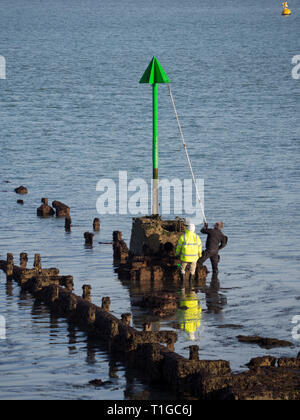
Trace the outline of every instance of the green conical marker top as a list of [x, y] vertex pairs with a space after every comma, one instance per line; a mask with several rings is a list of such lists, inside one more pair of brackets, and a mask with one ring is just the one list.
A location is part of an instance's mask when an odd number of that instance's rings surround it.
[[159, 62], [156, 57], [153, 57], [153, 58], [148, 66], [141, 79], [139, 83], [155, 84], [156, 83], [170, 83], [170, 81], [167, 75]]

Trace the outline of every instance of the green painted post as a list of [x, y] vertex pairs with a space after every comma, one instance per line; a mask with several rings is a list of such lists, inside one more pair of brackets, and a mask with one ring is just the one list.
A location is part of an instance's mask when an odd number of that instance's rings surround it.
[[158, 83], [154, 83], [153, 86], [153, 204], [152, 206], [153, 210], [153, 214], [159, 214], [159, 199], [158, 194], [159, 196], [158, 181]]
[[[158, 170], [158, 84], [156, 83], [154, 84], [153, 85], [153, 174], [154, 176], [154, 170]], [[157, 177], [153, 176], [153, 179]]]
[[158, 83], [168, 83], [170, 82], [168, 77], [157, 59], [153, 57], [145, 72], [140, 81], [140, 83], [145, 83], [152, 84], [153, 94], [153, 154], [153, 197], [152, 210], [154, 215], [159, 214], [158, 179], [158, 155], [159, 157], [158, 148]]

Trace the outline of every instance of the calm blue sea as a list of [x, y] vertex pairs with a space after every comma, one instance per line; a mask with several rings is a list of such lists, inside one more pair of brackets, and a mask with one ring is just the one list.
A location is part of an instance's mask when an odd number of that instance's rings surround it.
[[[300, 223], [299, 213], [300, 197], [300, 81], [292, 78], [292, 57], [300, 53], [300, 5], [291, 0], [292, 16], [281, 17], [281, 1], [263, 0], [259, 2], [222, 0], [203, 2], [195, 0], [115, 0], [108, 2], [100, 0], [2, 0], [0, 12], [0, 53], [6, 60], [6, 80], [0, 80], [0, 257], [5, 258], [7, 252], [28, 252], [31, 264], [36, 251], [42, 255], [44, 266], [56, 266], [65, 274], [74, 275], [77, 294], [85, 283], [92, 284], [93, 302], [100, 303], [102, 296], [111, 296], [113, 314], [133, 312], [133, 326], [140, 329], [147, 315], [132, 305], [132, 294], [127, 285], [121, 283], [113, 269], [111, 246], [97, 243], [111, 240], [113, 230], [121, 230], [126, 241], [130, 241], [131, 215], [106, 215], [101, 217], [101, 233], [96, 235], [94, 249], [84, 248], [83, 232], [90, 230], [96, 213], [97, 182], [104, 177], [117, 180], [119, 171], [128, 171], [129, 180], [140, 177], [146, 180], [151, 178], [152, 129], [151, 88], [138, 82], [153, 55], [158, 58], [169, 77], [196, 176], [205, 180], [205, 210], [210, 223], [223, 219], [230, 244], [222, 253], [219, 278], [220, 287], [197, 293], [203, 309], [201, 325], [196, 332], [195, 341], [179, 329], [175, 317], [155, 324], [156, 329], [177, 329], [179, 337], [175, 350], [186, 357], [189, 344], [199, 344], [201, 358], [230, 360], [233, 370], [242, 371], [251, 357], [267, 354], [292, 356], [298, 353], [300, 341], [292, 338], [293, 316], [299, 315]], [[30, 296], [22, 295], [18, 287], [6, 285], [4, 274], [0, 274], [0, 315], [6, 318], [6, 340], [0, 340], [0, 399], [97, 399], [172, 398], [165, 390], [150, 386], [135, 372], [129, 371], [119, 360], [113, 360], [104, 348], [91, 344], [83, 333], [69, 326], [64, 319], [52, 317], [45, 307], [36, 305]], [[167, 87], [162, 85], [159, 89], [160, 176], [166, 178], [190, 178]], [[35, 216], [41, 197], [63, 201], [70, 205], [73, 222], [72, 234], [65, 234], [63, 219], [41, 220]], [[263, 350], [256, 346], [239, 344], [237, 334], [270, 336], [293, 341], [295, 348]], [[19, 206], [14, 188], [24, 184], [29, 190], [24, 206]], [[99, 390], [89, 386], [88, 381], [97, 378], [111, 382]], [[238, 323], [239, 329], [217, 327]]]

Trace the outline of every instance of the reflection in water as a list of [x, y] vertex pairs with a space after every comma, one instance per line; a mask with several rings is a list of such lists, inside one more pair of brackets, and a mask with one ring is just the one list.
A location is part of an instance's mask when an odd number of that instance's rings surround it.
[[[195, 289], [188, 289], [182, 288], [180, 294], [179, 306], [176, 313], [177, 320], [180, 330], [186, 333], [189, 339], [193, 341], [196, 339], [196, 332], [201, 328], [202, 314], [202, 310], [198, 295], [197, 294]], [[219, 314], [227, 303], [227, 299], [223, 294], [219, 293], [220, 289], [220, 284], [217, 273], [213, 273], [210, 284], [198, 290], [205, 294], [206, 298], [207, 312], [210, 313]]]
[[188, 334], [189, 340], [195, 340], [195, 332], [199, 329], [201, 324], [202, 310], [197, 294], [194, 290], [187, 291], [187, 293], [185, 289], [182, 289], [180, 299], [179, 307], [177, 311], [177, 319], [179, 324], [179, 328]]
[[77, 348], [75, 344], [76, 344], [77, 337], [76, 332], [75, 326], [70, 322], [69, 322], [67, 327], [69, 344], [68, 348], [69, 352], [70, 355], [78, 353], [77, 352]]
[[86, 363], [89, 365], [95, 365], [97, 361], [96, 358], [96, 348], [94, 344], [90, 341], [88, 339], [87, 343], [87, 347], [86, 348], [87, 352]]
[[6, 283], [6, 287], [5, 291], [7, 296], [9, 297], [13, 296], [13, 282], [12, 280], [8, 280]]
[[118, 373], [118, 368], [115, 360], [111, 359], [110, 358], [109, 365], [109, 376], [110, 378], [114, 378], [117, 379], [119, 377], [117, 371]]
[[50, 312], [50, 322], [49, 326], [50, 328], [49, 339], [49, 343], [50, 345], [53, 344], [55, 345], [57, 341], [59, 328], [59, 321], [58, 317], [54, 314]]
[[[174, 395], [163, 387], [150, 383], [142, 373], [126, 365], [123, 355], [111, 353], [106, 343], [88, 336], [70, 321], [52, 312], [47, 306], [35, 299], [28, 293], [23, 291], [10, 280], [3, 285], [3, 290], [7, 297], [3, 302], [6, 306], [14, 304], [15, 312], [9, 312], [13, 318], [10, 319], [12, 342], [16, 345], [15, 352], [20, 359], [24, 358], [23, 373], [16, 374], [15, 382], [11, 381], [14, 387], [24, 388], [25, 383], [20, 380], [20, 374], [24, 374], [25, 382], [30, 369], [30, 380], [33, 385], [26, 387], [26, 392], [22, 389], [22, 395], [35, 395], [36, 390], [35, 383], [39, 388], [38, 393], [42, 393], [43, 380], [46, 384], [45, 396], [73, 398], [73, 392], [76, 387], [76, 393], [84, 398], [98, 399], [102, 396], [117, 399], [129, 398], [136, 399], [173, 399]], [[24, 326], [28, 330], [26, 346], [18, 346], [18, 342], [12, 328], [20, 328], [11, 319], [17, 320], [19, 316], [24, 322]], [[101, 378], [108, 384], [101, 389], [89, 387], [89, 379]], [[47, 374], [55, 375], [53, 381], [55, 385], [51, 390], [48, 386]], [[16, 392], [7, 385], [3, 392], [3, 383], [0, 391], [10, 396]], [[34, 354], [32, 360], [28, 358], [28, 354]], [[63, 386], [63, 391], [58, 391], [59, 386]], [[15, 286], [18, 293], [13, 293]], [[2, 355], [8, 359], [3, 350]], [[78, 381], [79, 372], [82, 379]], [[6, 354], [12, 354], [9, 349]], [[68, 394], [70, 388], [72, 393]], [[50, 352], [50, 344], [52, 348]]]
[[227, 300], [225, 296], [219, 293], [220, 287], [220, 283], [218, 277], [218, 275], [214, 273], [212, 276], [211, 282], [209, 286], [208, 286], [203, 290], [206, 296], [207, 311], [210, 312], [217, 314], [221, 312], [223, 308], [227, 303]]

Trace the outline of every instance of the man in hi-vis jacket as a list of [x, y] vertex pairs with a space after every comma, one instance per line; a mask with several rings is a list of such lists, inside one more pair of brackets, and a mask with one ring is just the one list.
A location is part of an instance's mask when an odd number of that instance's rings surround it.
[[182, 286], [184, 286], [185, 274], [186, 268], [189, 263], [190, 265], [190, 276], [189, 281], [191, 285], [195, 275], [197, 263], [198, 259], [202, 256], [202, 245], [201, 241], [199, 237], [195, 232], [195, 225], [190, 223], [187, 229], [184, 234], [180, 238], [176, 250], [176, 255], [179, 256], [180, 254], [181, 262], [181, 276]]

